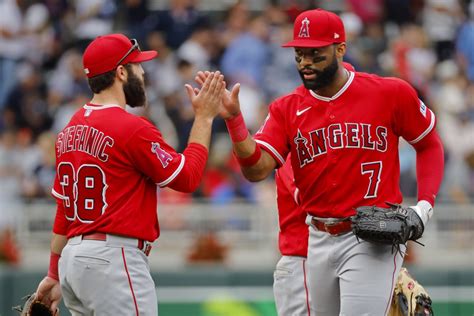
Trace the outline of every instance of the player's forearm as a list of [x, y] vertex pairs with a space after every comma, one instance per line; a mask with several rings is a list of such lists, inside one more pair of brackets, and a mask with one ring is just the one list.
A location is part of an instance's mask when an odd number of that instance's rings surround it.
[[67, 238], [65, 235], [61, 235], [54, 233], [52, 234], [51, 245], [51, 252], [60, 255], [63, 249], [67, 243]]
[[241, 113], [229, 119], [226, 119], [226, 125], [233, 144], [233, 152], [239, 163], [243, 174], [249, 181], [256, 182], [265, 179], [275, 167], [275, 163], [272, 157], [262, 150], [250, 134], [245, 124], [242, 114]]
[[167, 186], [174, 190], [182, 192], [190, 193], [195, 191], [198, 187], [202, 179], [208, 156], [208, 150], [200, 144], [190, 143], [184, 151], [183, 154], [185, 161], [183, 168], [176, 178]]
[[62, 251], [65, 246], [67, 242], [67, 238], [65, 235], [61, 235], [53, 233], [51, 241], [51, 245], [50, 262], [47, 276], [59, 282], [58, 264]]
[[200, 116], [196, 116], [189, 136], [188, 143], [196, 143], [204, 146], [208, 151], [210, 142], [213, 118], [206, 117]]
[[[253, 138], [249, 134], [245, 140], [241, 142], [233, 143], [234, 154], [239, 161], [242, 172], [246, 179], [252, 182], [258, 182], [267, 178], [275, 167], [275, 163], [273, 158], [270, 155], [260, 148]], [[256, 158], [256, 152], [258, 155]]]

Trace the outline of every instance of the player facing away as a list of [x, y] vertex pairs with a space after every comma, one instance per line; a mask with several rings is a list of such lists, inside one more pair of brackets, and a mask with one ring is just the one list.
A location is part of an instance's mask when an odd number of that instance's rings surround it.
[[136, 40], [131, 40], [120, 33], [98, 37], [89, 44], [83, 55], [83, 63], [90, 87], [94, 94], [92, 100], [76, 112], [68, 124], [58, 135], [56, 143], [56, 163], [57, 173], [52, 193], [57, 200], [57, 209], [52, 236], [50, 267], [47, 275], [40, 283], [37, 290], [37, 298], [56, 310], [62, 294], [66, 307], [75, 315], [157, 315], [157, 300], [154, 283], [150, 275], [147, 257], [151, 244], [160, 234], [157, 213], [157, 187], [166, 187], [183, 192], [191, 192], [196, 189], [201, 179], [207, 159], [213, 119], [218, 114], [224, 88], [223, 76], [217, 72], [208, 77], [202, 89], [196, 94], [190, 86], [185, 85], [195, 113], [195, 119], [190, 133], [188, 146], [183, 153], [177, 153], [164, 139], [159, 130], [146, 119], [125, 112], [126, 103], [131, 107], [144, 106], [146, 102], [144, 79], [144, 71], [140, 63], [157, 57], [156, 51], [141, 51]]
[[345, 34], [342, 20], [331, 12], [317, 9], [303, 12], [295, 19], [293, 40], [282, 46], [294, 48], [296, 63], [304, 85], [270, 103], [267, 119], [253, 138], [249, 134], [240, 111], [238, 84], [224, 94], [223, 103], [228, 113], [221, 113], [226, 122], [237, 159], [246, 178], [251, 181], [261, 181], [270, 175], [273, 169], [281, 167], [290, 153], [296, 186], [299, 190], [300, 205], [307, 214], [306, 223], [310, 226], [307, 265], [308, 282], [312, 315], [376, 316], [385, 315], [388, 311], [395, 281], [403, 261], [402, 253], [392, 251], [392, 247], [358, 240], [352, 232], [350, 218], [359, 206], [386, 206], [386, 202], [401, 203], [402, 197], [399, 186], [400, 171], [398, 153], [399, 137], [406, 139], [416, 150], [417, 163], [418, 203], [407, 210], [420, 218], [412, 231], [421, 232], [432, 215], [435, 200], [442, 178], [444, 163], [442, 143], [435, 129], [435, 115], [418, 97], [415, 90], [406, 82], [397, 78], [383, 78], [375, 75], [345, 70], [342, 66], [342, 59], [346, 51]]

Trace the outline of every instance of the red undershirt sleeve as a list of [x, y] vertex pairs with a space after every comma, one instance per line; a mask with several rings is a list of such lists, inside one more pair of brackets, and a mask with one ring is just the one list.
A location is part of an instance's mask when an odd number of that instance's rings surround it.
[[418, 142], [412, 145], [416, 151], [416, 168], [418, 187], [418, 201], [422, 200], [426, 200], [433, 206], [441, 183], [444, 171], [444, 152], [441, 140], [437, 132], [433, 129], [431, 132]]
[[202, 179], [203, 174], [206, 164], [208, 156], [208, 152], [207, 148], [199, 144], [195, 143], [190, 143], [186, 148], [183, 153], [185, 161], [183, 168], [179, 174], [166, 186], [172, 189], [182, 192], [186, 192], [190, 193], [196, 190], [200, 183]]

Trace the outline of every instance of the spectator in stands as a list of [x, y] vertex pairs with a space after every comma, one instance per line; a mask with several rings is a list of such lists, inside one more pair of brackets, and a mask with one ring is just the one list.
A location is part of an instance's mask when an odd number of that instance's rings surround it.
[[447, 59], [452, 58], [454, 50], [454, 44], [457, 30], [460, 24], [462, 16], [462, 11], [458, 0], [426, 0], [422, 16], [423, 24], [423, 28], [427, 33], [431, 41], [433, 42], [436, 55], [439, 62]]
[[196, 69], [211, 69], [211, 59], [216, 54], [215, 37], [213, 29], [210, 25], [201, 24], [195, 28], [188, 39], [181, 45], [177, 51], [177, 55], [180, 59], [188, 61], [195, 65]]
[[0, 111], [4, 108], [6, 100], [16, 83], [16, 79], [14, 75], [16, 72], [17, 66], [20, 60], [24, 57], [27, 52], [24, 39], [24, 33], [23, 26], [24, 14], [28, 7], [28, 4], [26, 0], [6, 0], [1, 2], [0, 3], [0, 10], [1, 14], [0, 23]]
[[217, 30], [218, 34], [218, 40], [220, 44], [222, 50], [225, 50], [234, 39], [242, 34], [246, 32], [247, 28], [250, 18], [250, 14], [248, 6], [244, 0], [238, 0], [231, 6], [226, 10], [223, 23], [218, 25]]
[[281, 44], [290, 41], [293, 36], [293, 25], [290, 23], [286, 23], [279, 26], [275, 27], [273, 35], [269, 44], [271, 53], [265, 73], [265, 84], [267, 99], [271, 101], [289, 91], [291, 91], [299, 85], [300, 85], [301, 80], [293, 61], [294, 53], [290, 50], [280, 49]]
[[75, 12], [74, 23], [75, 26], [73, 30], [79, 46], [82, 49], [93, 39], [100, 35], [108, 34], [112, 32], [114, 19], [116, 11], [115, 0], [90, 0], [86, 1], [80, 0], [73, 0], [74, 12]]
[[222, 70], [231, 85], [236, 82], [256, 88], [262, 88], [263, 78], [266, 61], [270, 52], [268, 43], [269, 35], [269, 28], [267, 23], [263, 16], [256, 16], [250, 22], [247, 31], [238, 36], [230, 43], [222, 57], [221, 66]]
[[468, 8], [468, 18], [464, 22], [461, 27], [458, 33], [456, 41], [456, 48], [458, 60], [465, 70], [467, 78], [472, 82], [474, 82], [474, 1], [471, 1]]
[[168, 94], [163, 96], [165, 106], [167, 115], [173, 123], [177, 133], [178, 139], [177, 151], [184, 149], [187, 145], [187, 135], [189, 134], [194, 118], [193, 112], [190, 101], [189, 101], [185, 92], [181, 87], [185, 84], [190, 84], [194, 82], [193, 80], [196, 72], [196, 69], [193, 64], [186, 60], [179, 60], [177, 65], [179, 80], [179, 84], [177, 85], [175, 90], [171, 90]]
[[402, 78], [412, 84], [418, 91], [421, 96], [426, 95], [427, 83], [432, 77], [436, 60], [436, 55], [430, 48], [430, 43], [423, 28], [413, 24], [407, 24], [402, 27], [399, 36], [395, 37], [390, 44], [389, 50], [386, 53], [385, 58], [381, 63], [387, 74]]
[[10, 93], [7, 98], [4, 116], [7, 119], [6, 126], [10, 128], [23, 128], [30, 129], [36, 136], [44, 131], [48, 130], [51, 126], [52, 119], [48, 110], [48, 105], [46, 101], [47, 93], [45, 83], [42, 79], [41, 74], [36, 67], [29, 63], [22, 63], [14, 74], [17, 75], [17, 84]]
[[437, 126], [445, 147], [447, 157], [445, 167], [446, 168], [445, 177], [441, 192], [447, 199], [463, 203], [467, 201], [470, 193], [470, 174], [469, 167], [465, 158], [474, 148], [474, 144], [472, 141], [472, 135], [474, 135], [474, 120], [469, 120], [465, 114], [467, 113], [468, 95], [467, 82], [460, 72], [458, 66], [452, 61], [447, 60], [437, 65], [436, 77], [439, 81], [439, 86], [434, 90], [432, 98], [438, 115]]
[[384, 0], [366, 0], [362, 1], [358, 0], [347, 0], [347, 3], [350, 10], [359, 16], [359, 17], [366, 26], [371, 24], [378, 23], [382, 20], [384, 11], [383, 12]]
[[131, 38], [135, 38], [139, 43], [144, 43], [146, 39], [146, 32], [144, 32], [144, 22], [150, 13], [148, 0], [127, 0], [123, 1], [118, 1], [118, 5], [122, 7], [118, 7], [118, 12], [122, 12], [124, 16], [125, 23], [124, 27], [127, 31], [127, 35]]
[[264, 76], [271, 51], [268, 41], [269, 39], [269, 26], [263, 16], [256, 16], [250, 21], [247, 32], [243, 33], [235, 38], [226, 49], [222, 57], [221, 64], [221, 69], [226, 76], [228, 85], [232, 85], [237, 82], [241, 83], [240, 95], [242, 102], [247, 108], [242, 110], [249, 129], [255, 132], [258, 127], [261, 120], [259, 110], [265, 102], [263, 91], [265, 91], [265, 85]]
[[186, 41], [195, 29], [200, 25], [207, 23], [207, 19], [201, 12], [197, 10], [195, 0], [169, 0], [169, 7], [167, 10], [155, 12], [148, 17], [145, 23], [145, 28], [148, 32], [159, 31], [164, 33], [167, 45], [175, 50]]
[[26, 200], [52, 198], [50, 194], [56, 171], [55, 164], [55, 146], [56, 134], [52, 132], [43, 132], [38, 138], [36, 143], [39, 150], [39, 157], [31, 171], [27, 174], [25, 174], [22, 180], [22, 195]]
[[49, 12], [46, 6], [41, 3], [36, 3], [28, 7], [24, 16], [24, 22], [23, 26], [25, 46], [25, 59], [37, 66], [43, 66], [43, 61], [53, 54], [54, 46], [54, 30], [50, 22]]
[[47, 80], [48, 88], [48, 104], [51, 111], [55, 111], [57, 107], [72, 100], [78, 95], [84, 94], [90, 96], [90, 90], [89, 90], [82, 66], [82, 59], [81, 54], [78, 50], [73, 48], [68, 50], [63, 53], [55, 69], [51, 72], [48, 82]]

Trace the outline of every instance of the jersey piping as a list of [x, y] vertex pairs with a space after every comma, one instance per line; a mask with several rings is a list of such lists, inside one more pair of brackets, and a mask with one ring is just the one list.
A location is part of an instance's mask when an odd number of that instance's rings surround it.
[[419, 136], [415, 139], [411, 141], [408, 142], [411, 144], [415, 144], [425, 137], [433, 128], [435, 124], [435, 120], [436, 120], [434, 113], [430, 110], [429, 111], [431, 112], [431, 116], [432, 118], [430, 124], [426, 130]]
[[183, 167], [185, 162], [185, 156], [181, 154], [180, 153], [181, 158], [182, 158], [178, 167], [173, 173], [172, 175], [165, 180], [159, 183], [157, 183], [158, 186], [163, 187], [170, 183], [175, 177], [179, 174]]
[[96, 106], [94, 106], [88, 105], [87, 104], [83, 106], [84, 109], [89, 110], [100, 110], [105, 109], [112, 108], [116, 107], [121, 108], [119, 105], [113, 104], [107, 104]]
[[297, 187], [294, 192], [294, 196], [293, 196], [295, 201], [297, 205], [299, 205], [298, 198], [299, 190]]
[[55, 197], [62, 200], [66, 200], [67, 198], [67, 197], [60, 194], [54, 190], [54, 187], [51, 191], [51, 194]]
[[281, 166], [282, 165], [286, 162], [285, 161], [282, 156], [278, 153], [279, 152], [268, 143], [260, 140], [256, 140], [256, 142], [264, 147], [268, 150], [272, 152], [275, 157], [279, 160]]
[[309, 90], [311, 95], [317, 99], [323, 101], [328, 102], [332, 101], [336, 99], [344, 93], [348, 88], [352, 82], [354, 78], [354, 72], [351, 72], [346, 70], [349, 75], [347, 82], [344, 85], [336, 94], [331, 97], [327, 97], [321, 96], [317, 94], [312, 90]]

